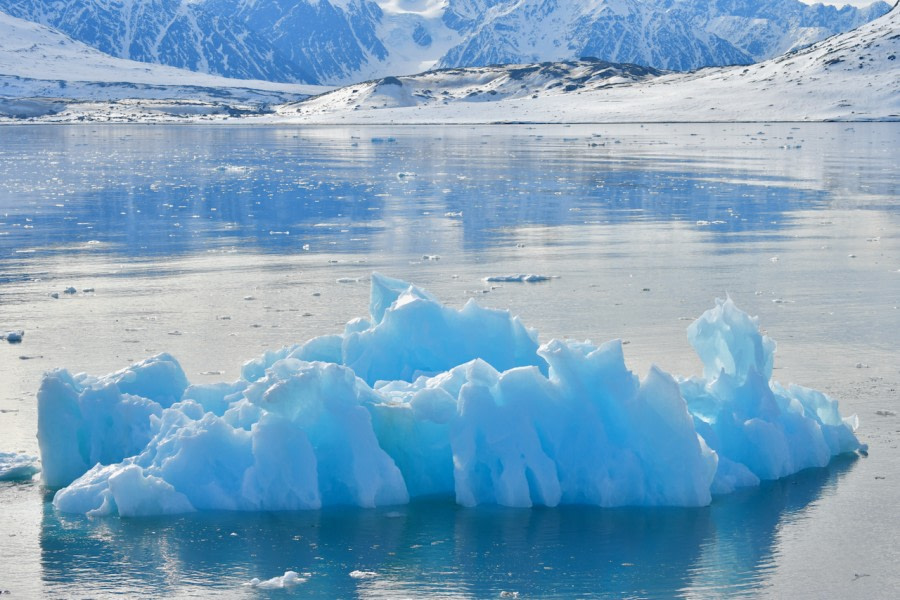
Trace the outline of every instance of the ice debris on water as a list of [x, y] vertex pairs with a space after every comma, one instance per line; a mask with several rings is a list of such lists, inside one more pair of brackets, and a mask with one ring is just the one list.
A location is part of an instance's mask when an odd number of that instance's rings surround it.
[[559, 276], [553, 276], [533, 274], [514, 274], [512, 275], [498, 275], [485, 277], [484, 281], [489, 283], [494, 282], [531, 283], [548, 281]]
[[349, 573], [349, 577], [356, 579], [370, 579], [375, 578], [379, 575], [377, 573], [372, 571], [354, 570]]
[[460, 505], [555, 506], [560, 504], [704, 506], [716, 495], [829, 463], [832, 456], [867, 449], [855, 438], [856, 417], [842, 419], [835, 401], [815, 390], [771, 382], [775, 343], [759, 331], [757, 320], [740, 311], [731, 300], [721, 300], [688, 327], [688, 338], [704, 364], [703, 376], [679, 379], [654, 366], [642, 381], [626, 367], [621, 340], [601, 344], [554, 339], [540, 346], [536, 332], [506, 311], [484, 308], [470, 299], [460, 310], [446, 306], [429, 293], [406, 282], [372, 274], [369, 317], [351, 320], [343, 331], [272, 351], [244, 364], [237, 381], [190, 385], [176, 359], [164, 353], [102, 378], [56, 369], [45, 374], [38, 395], [38, 436], [46, 485], [60, 488], [52, 503], [60, 512], [131, 516], [210, 510], [293, 510], [335, 505], [370, 507], [400, 505], [417, 496], [453, 496]]
[[255, 578], [243, 585], [263, 589], [280, 589], [293, 587], [306, 582], [308, 578], [300, 576], [299, 572], [291, 571], [286, 571], [283, 576], [276, 577], [266, 580], [262, 580]]
[[37, 457], [24, 454], [4, 452], [0, 452], [0, 481], [29, 481], [36, 474], [40, 471]]

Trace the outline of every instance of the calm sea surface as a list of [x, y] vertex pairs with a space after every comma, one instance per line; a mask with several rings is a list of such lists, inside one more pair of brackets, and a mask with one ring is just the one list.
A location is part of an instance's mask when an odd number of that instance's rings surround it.
[[[717, 298], [728, 294], [779, 343], [774, 379], [816, 387], [840, 401], [843, 414], [858, 413], [869, 458], [843, 457], [828, 466], [723, 498], [704, 509], [464, 509], [442, 498], [378, 510], [341, 508], [301, 513], [210, 513], [151, 519], [92, 519], [55, 513], [41, 484], [0, 483], [0, 593], [4, 598], [207, 597], [431, 598], [664, 597], [893, 598], [900, 587], [900, 449], [900, 168], [900, 124], [743, 124], [735, 125], [365, 128], [313, 128], [186, 126], [29, 126], [0, 128], [0, 330], [25, 329], [22, 344], [0, 343], [0, 450], [37, 454], [35, 396], [43, 371], [59, 366], [100, 375], [164, 350], [176, 355], [193, 383], [236, 379], [242, 363], [265, 350], [342, 330], [344, 322], [367, 313], [368, 278], [373, 270], [417, 283], [454, 307], [473, 297], [486, 306], [508, 308], [541, 333], [541, 338], [624, 339], [628, 364], [642, 376], [652, 363], [681, 376], [701, 373], [684, 329]], [[260, 590], [243, 584], [281, 575], [291, 569], [307, 579], [289, 590]], [[541, 284], [485, 284], [483, 277], [530, 272], [557, 277]]]

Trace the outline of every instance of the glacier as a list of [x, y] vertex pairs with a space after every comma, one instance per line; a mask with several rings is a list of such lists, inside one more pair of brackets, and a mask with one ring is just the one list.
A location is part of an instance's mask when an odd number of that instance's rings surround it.
[[101, 378], [60, 369], [46, 373], [38, 393], [38, 435], [45, 485], [58, 489], [52, 503], [60, 512], [133, 517], [210, 510], [266, 511], [315, 509], [331, 505], [380, 506], [402, 504], [415, 497], [444, 496], [466, 507], [486, 504], [519, 507], [589, 504], [601, 506], [706, 506], [717, 495], [828, 463], [834, 455], [867, 451], [855, 435], [857, 418], [841, 418], [837, 402], [818, 391], [771, 381], [775, 344], [731, 299], [720, 300], [689, 327], [687, 336], [704, 364], [703, 376], [677, 378], [654, 366], [643, 380], [628, 369], [619, 339], [601, 345], [557, 339], [539, 345], [537, 332], [506, 311], [484, 308], [472, 301], [456, 310], [415, 285], [373, 273], [369, 317], [351, 320], [342, 331], [269, 352], [245, 364], [237, 381], [192, 386], [175, 358], [163, 353]]

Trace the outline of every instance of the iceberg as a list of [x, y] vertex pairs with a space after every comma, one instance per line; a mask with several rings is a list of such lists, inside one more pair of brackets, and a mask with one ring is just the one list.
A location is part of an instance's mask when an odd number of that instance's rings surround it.
[[336, 504], [370, 507], [404, 504], [414, 497], [444, 496], [466, 507], [486, 504], [519, 507], [589, 504], [601, 506], [706, 506], [714, 496], [813, 467], [824, 467], [835, 455], [867, 450], [855, 435], [857, 420], [841, 418], [836, 401], [815, 390], [771, 382], [775, 343], [760, 333], [757, 321], [738, 309], [731, 299], [721, 300], [689, 327], [688, 338], [705, 365], [702, 377], [677, 378], [654, 366], [643, 380], [627, 368], [620, 340], [601, 344], [554, 340], [541, 345], [536, 332], [506, 311], [483, 308], [470, 300], [461, 310], [449, 307], [416, 286], [375, 273], [372, 277], [369, 318], [350, 320], [343, 331], [265, 353], [245, 364], [237, 381], [191, 386], [175, 358], [163, 353], [108, 376], [71, 375], [63, 368], [46, 373], [38, 395], [39, 437], [45, 485], [58, 488], [52, 502], [58, 511], [92, 515], [145, 516], [207, 510], [273, 511], [315, 509]]

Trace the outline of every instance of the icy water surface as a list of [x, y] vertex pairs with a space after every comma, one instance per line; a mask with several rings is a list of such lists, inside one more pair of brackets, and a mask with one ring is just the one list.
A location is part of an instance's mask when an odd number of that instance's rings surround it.
[[[379, 510], [339, 509], [291, 514], [207, 514], [158, 519], [88, 519], [55, 514], [40, 484], [0, 484], [0, 591], [15, 597], [197, 596], [426, 597], [712, 597], [892, 597], [898, 585], [900, 472], [897, 337], [900, 332], [900, 179], [896, 166], [898, 124], [744, 125], [367, 129], [107, 126], [8, 127], [0, 129], [0, 330], [25, 329], [22, 344], [0, 343], [0, 451], [37, 452], [35, 394], [43, 371], [57, 366], [103, 374], [165, 349], [178, 357], [193, 383], [237, 378], [241, 363], [267, 349], [341, 330], [344, 321], [367, 314], [368, 276], [374, 270], [415, 282], [452, 305], [473, 296], [486, 305], [510, 309], [547, 338], [624, 339], [628, 364], [641, 376], [653, 362], [681, 376], [701, 372], [683, 333], [689, 322], [727, 292], [779, 342], [774, 379], [815, 387], [840, 400], [843, 414], [859, 413], [870, 454], [720, 499], [705, 509], [466, 509], [438, 500]], [[283, 575], [291, 569], [306, 580], [287, 590], [263, 590], [242, 584]], [[532, 272], [556, 277], [541, 284], [487, 284], [483, 277]]]

